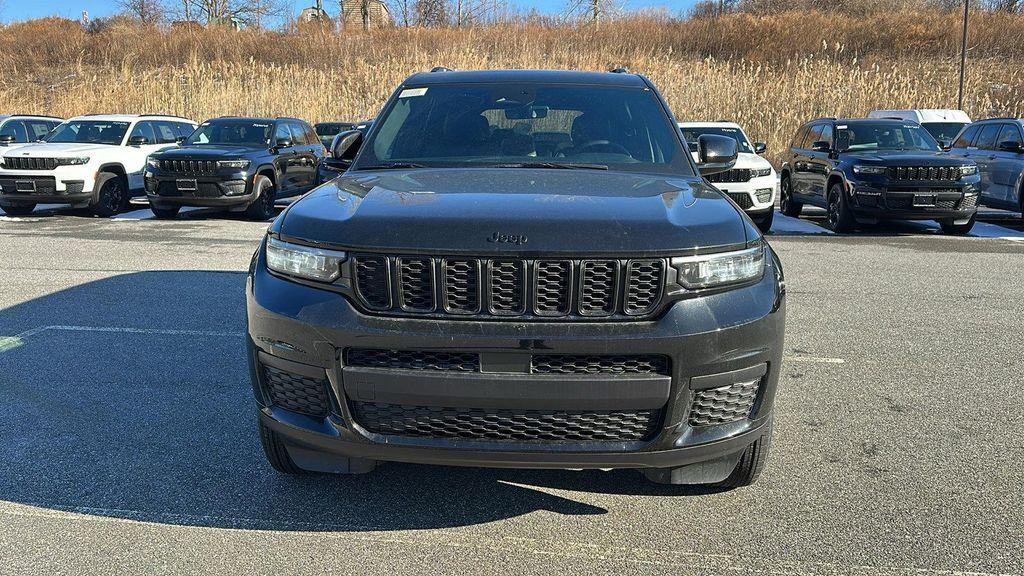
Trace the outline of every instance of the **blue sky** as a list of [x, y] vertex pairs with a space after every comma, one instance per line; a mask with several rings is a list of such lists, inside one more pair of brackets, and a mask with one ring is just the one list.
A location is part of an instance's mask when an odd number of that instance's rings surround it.
[[[117, 3], [113, 0], [0, 0], [3, 7], [0, 13], [0, 19], [7, 21], [28, 19], [52, 15], [58, 15], [77, 19], [83, 10], [88, 11], [91, 17], [107, 16], [117, 11]], [[628, 8], [657, 7], [666, 7], [672, 13], [677, 13], [690, 7], [696, 0], [626, 0]], [[523, 8], [536, 7], [542, 12], [555, 13], [561, 12], [569, 2], [565, 0], [513, 0], [514, 4]], [[294, 7], [296, 13], [302, 8], [313, 4], [313, 0], [289, 0]], [[325, 5], [330, 8], [336, 6], [336, 1], [326, 0]]]

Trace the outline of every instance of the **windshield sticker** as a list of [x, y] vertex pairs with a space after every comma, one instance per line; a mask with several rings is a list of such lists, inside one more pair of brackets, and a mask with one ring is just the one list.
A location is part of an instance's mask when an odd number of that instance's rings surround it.
[[254, 123], [253, 126], [261, 128], [265, 128], [269, 127], [269, 124]]
[[427, 87], [420, 88], [406, 89], [399, 94], [399, 98], [415, 97], [422, 96], [427, 93]]

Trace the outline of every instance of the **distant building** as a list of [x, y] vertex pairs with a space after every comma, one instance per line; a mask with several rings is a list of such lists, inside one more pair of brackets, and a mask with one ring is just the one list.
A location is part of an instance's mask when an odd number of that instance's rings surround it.
[[381, 0], [340, 0], [339, 5], [341, 9], [341, 23], [343, 27], [362, 27], [364, 21], [363, 6], [366, 6], [366, 15], [370, 28], [377, 28], [393, 25], [393, 19], [387, 5]]

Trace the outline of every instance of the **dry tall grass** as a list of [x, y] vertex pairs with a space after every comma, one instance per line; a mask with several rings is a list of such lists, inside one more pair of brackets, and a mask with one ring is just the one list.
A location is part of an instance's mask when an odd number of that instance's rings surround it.
[[[42, 112], [68, 116], [91, 112], [170, 112], [199, 120], [223, 114], [294, 115], [311, 120], [371, 118], [392, 89], [410, 73], [441, 64], [460, 69], [507, 67], [600, 70], [623, 65], [647, 75], [659, 87], [680, 119], [733, 119], [745, 125], [753, 138], [767, 141], [773, 152], [781, 150], [799, 123], [816, 115], [857, 116], [877, 107], [955, 107], [957, 70], [956, 17], [942, 14], [890, 14], [877, 17], [869, 27], [863, 20], [813, 14], [784, 14], [769, 19], [741, 15], [701, 21], [635, 20], [599, 29], [510, 26], [478, 29], [384, 30], [371, 33], [289, 35], [272, 32], [170, 32], [128, 27], [94, 35], [85, 34], [77, 24], [60, 20], [38, 21], [0, 29], [0, 43], [17, 48], [0, 53], [0, 111]], [[977, 43], [973, 46], [965, 107], [973, 116], [1024, 115], [1024, 72], [1019, 64], [1024, 53], [1024, 18], [986, 14], [975, 20]]]

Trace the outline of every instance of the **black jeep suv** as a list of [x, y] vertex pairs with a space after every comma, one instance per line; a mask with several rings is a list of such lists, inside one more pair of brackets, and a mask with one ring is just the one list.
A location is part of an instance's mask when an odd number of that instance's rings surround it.
[[306, 122], [292, 118], [255, 118], [223, 117], [206, 121], [178, 147], [154, 154], [149, 157], [145, 174], [145, 187], [151, 208], [156, 216], [162, 218], [174, 217], [182, 206], [222, 207], [232, 211], [244, 211], [247, 217], [263, 221], [273, 215], [275, 199], [304, 193], [315, 185], [318, 167], [326, 152], [315, 132]]
[[341, 134], [331, 152], [350, 169], [284, 209], [254, 255], [247, 283], [248, 353], [265, 455], [279, 472], [366, 472], [381, 461], [538, 468], [639, 468], [653, 481], [738, 486], [751, 483], [766, 464], [783, 344], [785, 301], [781, 264], [752, 221], [699, 175], [731, 168], [737, 156], [736, 140], [710, 135], [699, 138], [696, 164], [687, 149], [666, 104], [649, 80], [635, 74], [544, 71], [443, 71], [412, 75], [397, 89], [365, 138], [358, 130]]
[[780, 209], [787, 216], [798, 216], [806, 202], [827, 209], [827, 226], [837, 232], [851, 231], [859, 223], [872, 223], [882, 219], [934, 220], [939, 222], [945, 233], [964, 234], [973, 228], [978, 200], [978, 168], [973, 162], [952, 157], [943, 151], [931, 135], [917, 123], [898, 120], [825, 118], [807, 123], [798, 130], [784, 159], [781, 174]]

